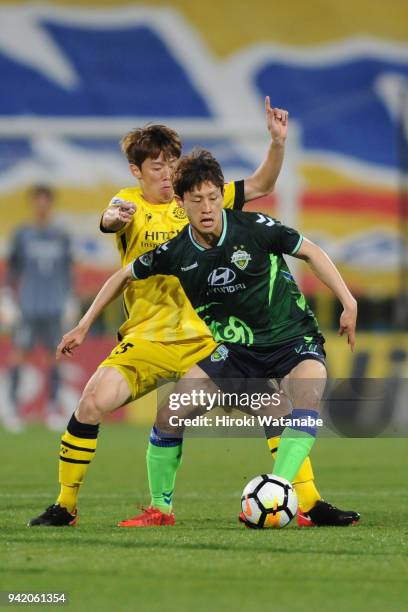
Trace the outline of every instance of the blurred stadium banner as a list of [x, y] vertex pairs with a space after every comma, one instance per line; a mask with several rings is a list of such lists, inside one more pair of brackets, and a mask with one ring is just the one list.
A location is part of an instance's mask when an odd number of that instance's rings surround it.
[[[401, 377], [408, 366], [408, 334], [385, 334], [374, 336], [369, 333], [361, 333], [358, 337], [358, 348], [352, 355], [345, 339], [332, 334], [326, 334], [329, 376], [333, 379], [383, 379], [392, 380]], [[114, 344], [113, 339], [100, 337], [90, 337], [77, 352], [73, 360], [63, 360], [62, 371], [63, 382], [61, 394], [61, 405], [67, 416], [75, 409], [84, 385], [101, 361], [110, 351]], [[29, 419], [38, 420], [45, 416], [45, 409], [47, 397], [45, 364], [42, 358], [41, 350], [37, 350], [26, 367], [21, 392], [21, 408], [23, 415]], [[148, 424], [154, 422], [157, 405], [157, 393], [153, 392], [110, 416], [111, 421], [124, 419], [137, 424]], [[0, 405], [6, 401], [7, 377], [5, 366], [10, 348], [9, 341], [2, 339], [0, 343]], [[408, 423], [408, 411], [404, 405], [404, 423]], [[390, 412], [394, 409], [393, 400], [390, 396], [389, 406]]]
[[[311, 45], [294, 45], [288, 29], [287, 39], [263, 44], [240, 43], [240, 35], [230, 33], [222, 56], [209, 46], [211, 19], [196, 29], [199, 9], [188, 8], [189, 19], [184, 15], [185, 3], [175, 2], [181, 10], [141, 5], [110, 8], [14, 4], [0, 6], [0, 75], [5, 86], [0, 101], [0, 260], [5, 257], [9, 232], [27, 216], [23, 194], [33, 182], [49, 182], [59, 189], [59, 220], [73, 233], [79, 270], [78, 285], [81, 295], [90, 295], [118, 260], [112, 241], [98, 233], [98, 215], [118, 188], [132, 182], [117, 142], [127, 130], [150, 121], [167, 122], [182, 133], [187, 151], [196, 144], [210, 148], [220, 160], [228, 179], [247, 176], [264, 156], [267, 140], [263, 115], [263, 97], [270, 93], [273, 104], [290, 109], [291, 135], [285, 166], [274, 200], [257, 203], [258, 209], [268, 210], [321, 244], [334, 258], [355, 292], [375, 297], [395, 296], [401, 289], [401, 265], [405, 265], [399, 192], [401, 171], [398, 150], [398, 126], [406, 130], [401, 92], [408, 87], [408, 44], [379, 38], [331, 35], [324, 23], [326, 41]], [[262, 28], [263, 12], [253, 12], [253, 26]], [[304, 277], [304, 288], [309, 293], [316, 289], [313, 279]]]
[[[115, 343], [113, 339], [100, 337], [95, 338], [91, 337], [72, 361], [65, 360], [61, 367], [62, 384], [59, 394], [59, 402], [61, 410], [68, 418], [76, 408], [81, 394], [86, 383], [101, 361], [103, 357], [109, 353]], [[22, 384], [19, 390], [20, 414], [29, 420], [40, 420], [47, 415], [48, 392], [47, 383], [47, 366], [44, 354], [40, 348], [33, 352], [28, 363], [23, 366], [23, 375], [21, 379]], [[8, 389], [9, 381], [6, 366], [11, 344], [7, 338], [0, 339], [0, 414], [8, 412]], [[119, 411], [113, 418], [122, 418], [123, 414]]]
[[[107, 1], [103, 8], [95, 2], [46, 4], [0, 3], [0, 74], [3, 87], [0, 103], [0, 281], [12, 229], [27, 219], [26, 192], [34, 183], [47, 182], [58, 190], [58, 219], [73, 236], [77, 266], [77, 290], [84, 299], [92, 296], [119, 261], [113, 240], [98, 231], [100, 213], [118, 189], [133, 183], [118, 143], [124, 133], [149, 121], [167, 123], [181, 133], [187, 152], [197, 145], [210, 148], [221, 162], [228, 180], [248, 176], [262, 159], [269, 139], [264, 124], [263, 97], [270, 94], [273, 104], [290, 110], [290, 134], [284, 166], [274, 196], [250, 204], [249, 209], [266, 211], [297, 227], [329, 252], [355, 293], [373, 300], [408, 296], [407, 225], [408, 46], [401, 2], [391, 16], [387, 4], [367, 2], [327, 2], [322, 12], [320, 2], [298, 3], [296, 20], [283, 4], [266, 8], [264, 0], [254, 0], [250, 3], [208, 3], [204, 11], [199, 3], [175, 0], [165, 8], [159, 0], [121, 7]], [[344, 340], [328, 333], [329, 368], [331, 377], [380, 377], [407, 376], [408, 335], [402, 334], [359, 334], [357, 353], [352, 356]], [[91, 337], [73, 362], [64, 365], [64, 395], [67, 409], [74, 406], [87, 379], [115, 341]], [[40, 351], [27, 371], [23, 395], [27, 415], [41, 412], [46, 393]], [[155, 408], [155, 396], [148, 396], [126, 412], [131, 421], [151, 423]], [[306, 293], [319, 297], [322, 288], [300, 265], [297, 272]], [[0, 338], [0, 376], [3, 390], [9, 340]], [[406, 320], [406, 301], [402, 300], [402, 320]], [[252, 28], [241, 28], [250, 14]], [[364, 24], [365, 37], [360, 34], [357, 23]], [[294, 27], [294, 23], [308, 23], [305, 28]], [[273, 9], [273, 24], [268, 16]]]

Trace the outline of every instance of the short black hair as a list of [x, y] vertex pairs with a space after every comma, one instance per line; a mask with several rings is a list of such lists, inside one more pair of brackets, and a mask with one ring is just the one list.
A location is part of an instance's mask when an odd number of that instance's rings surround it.
[[173, 177], [173, 186], [176, 194], [182, 199], [186, 192], [191, 192], [194, 188], [199, 187], [206, 182], [210, 182], [220, 189], [222, 194], [224, 191], [224, 176], [219, 163], [208, 150], [202, 149], [194, 149], [190, 154], [182, 157], [178, 164]]
[[178, 159], [180, 157], [182, 147], [180, 138], [177, 132], [167, 126], [158, 124], [151, 124], [141, 128], [135, 129], [124, 136], [121, 141], [121, 147], [130, 164], [134, 164], [140, 169], [144, 161], [148, 158], [156, 159], [163, 151], [165, 158], [174, 157]]
[[30, 193], [31, 198], [35, 198], [39, 196], [44, 195], [50, 200], [53, 201], [55, 196], [54, 190], [48, 185], [44, 184], [39, 184], [35, 185], [31, 188]]

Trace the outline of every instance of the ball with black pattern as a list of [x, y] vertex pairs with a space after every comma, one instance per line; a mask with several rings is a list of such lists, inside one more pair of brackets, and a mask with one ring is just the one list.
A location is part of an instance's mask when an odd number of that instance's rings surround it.
[[248, 526], [255, 528], [281, 528], [286, 526], [293, 518], [296, 514], [298, 506], [297, 497], [292, 485], [289, 481], [271, 474], [262, 474], [252, 479], [246, 486], [243, 491], [241, 499], [241, 509], [247, 521]]

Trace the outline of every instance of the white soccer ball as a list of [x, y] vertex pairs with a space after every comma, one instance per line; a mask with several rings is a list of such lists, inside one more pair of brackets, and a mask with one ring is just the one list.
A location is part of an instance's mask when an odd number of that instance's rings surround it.
[[250, 527], [259, 528], [281, 528], [286, 526], [293, 518], [296, 514], [298, 506], [298, 502], [296, 494], [290, 482], [282, 478], [269, 474], [264, 474], [255, 477], [247, 484], [243, 491], [241, 499], [241, 505], [242, 511]]

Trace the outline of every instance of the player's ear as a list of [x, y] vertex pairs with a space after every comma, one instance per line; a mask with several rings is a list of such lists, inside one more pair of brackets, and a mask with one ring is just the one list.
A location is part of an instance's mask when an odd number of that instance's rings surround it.
[[135, 164], [130, 163], [132, 164], [129, 165], [131, 173], [135, 178], [136, 178], [140, 180], [142, 175], [141, 172], [140, 168]]
[[174, 197], [179, 207], [185, 208], [184, 207], [184, 203], [182, 198], [176, 194], [175, 193]]

